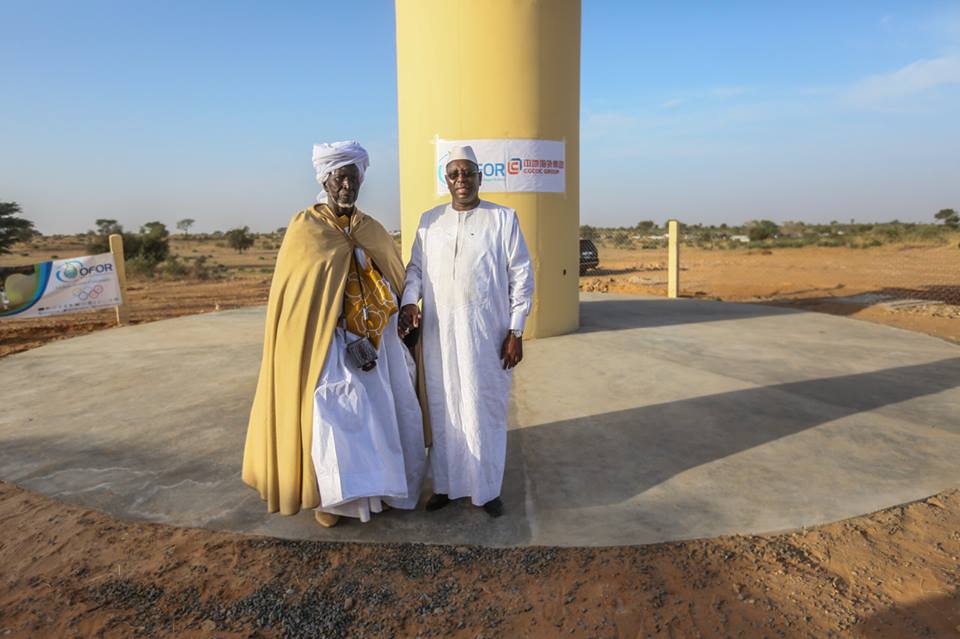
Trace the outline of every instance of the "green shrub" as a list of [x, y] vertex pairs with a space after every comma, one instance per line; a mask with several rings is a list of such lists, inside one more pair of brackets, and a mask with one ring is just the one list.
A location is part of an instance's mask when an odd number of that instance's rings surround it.
[[828, 237], [824, 238], [821, 238], [817, 241], [816, 246], [821, 247], [840, 247], [845, 246], [846, 242], [843, 238], [837, 237]]
[[224, 265], [218, 265], [212, 266], [207, 263], [207, 258], [204, 256], [198, 256], [195, 260], [191, 267], [191, 276], [196, 279], [203, 280], [221, 276], [221, 271], [216, 270], [217, 266], [222, 267]]
[[901, 234], [901, 230], [898, 226], [884, 225], [885, 226], [880, 226], [874, 229], [874, 233], [878, 234], [882, 237], [888, 240], [896, 240], [900, 238]]
[[155, 273], [164, 277], [172, 279], [180, 279], [186, 277], [190, 270], [190, 267], [174, 255], [168, 257], [155, 268]]
[[810, 242], [802, 238], [781, 238], [765, 243], [766, 246], [777, 248], [801, 248], [808, 245]]
[[755, 222], [749, 226], [747, 234], [749, 238], [752, 242], [757, 241], [761, 241], [766, 239], [775, 237], [779, 231], [779, 227], [773, 222], [769, 220], [760, 220], [759, 222]]
[[125, 261], [126, 274], [133, 278], [153, 278], [157, 265], [154, 261], [144, 258], [140, 256], [136, 256]]
[[164, 224], [157, 222], [150, 222], [141, 227], [139, 237], [140, 243], [138, 255], [146, 259], [151, 260], [156, 264], [164, 261], [169, 256], [169, 245], [168, 241], [169, 233]]

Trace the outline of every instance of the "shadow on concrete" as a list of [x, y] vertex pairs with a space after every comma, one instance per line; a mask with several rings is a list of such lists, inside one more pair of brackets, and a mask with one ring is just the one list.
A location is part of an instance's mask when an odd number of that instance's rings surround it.
[[[504, 492], [507, 514], [496, 521], [464, 503], [436, 513], [388, 513], [365, 525], [353, 523], [322, 532], [307, 514], [296, 518], [270, 516], [253, 491], [239, 482], [247, 397], [240, 408], [216, 403], [237, 401], [213, 397], [166, 412], [167, 425], [159, 429], [148, 405], [138, 405], [146, 417], [123, 420], [117, 415], [81, 423], [51, 417], [48, 425], [27, 417], [13, 428], [3, 427], [0, 449], [0, 476], [32, 490], [126, 518], [298, 538], [363, 541], [410, 541], [496, 545], [524, 545], [532, 539], [566, 539], [565, 533], [537, 530], [537, 511], [621, 504], [682, 472], [846, 416], [883, 407], [960, 386], [960, 356], [924, 364], [726, 392], [510, 430]], [[906, 420], [960, 435], [958, 418], [937, 411], [924, 418], [922, 407], [904, 408]], [[923, 467], [925, 453], [904, 449], [905, 468]], [[876, 475], [905, 472], [902, 468], [869, 468]], [[863, 442], [868, 447], [884, 434], [870, 432]], [[678, 503], [674, 509], [702, 509], [703, 505]], [[651, 518], [670, 519], [670, 513], [651, 512]], [[606, 512], [597, 511], [596, 519], [606, 525]], [[729, 486], [730, 491], [751, 489], [739, 484]], [[823, 464], [838, 463], [829, 454]]]
[[894, 606], [871, 615], [853, 628], [852, 636], [868, 639], [897, 639], [909, 637], [956, 637], [960, 632], [960, 593], [955, 593], [926, 598], [906, 606]]
[[[523, 446], [538, 506], [561, 509], [616, 504], [641, 494], [682, 472], [837, 419], [960, 386], [960, 357], [930, 363], [889, 369], [874, 372], [795, 382], [728, 392], [511, 430], [509, 447]], [[960, 434], [960, 423], [925, 425]]]
[[213, 454], [164, 446], [148, 432], [131, 432], [128, 438], [104, 440], [78, 435], [27, 435], [5, 438], [0, 453], [0, 478], [68, 503], [94, 509], [123, 519], [291, 538], [331, 541], [436, 543], [505, 546], [528, 546], [531, 536], [521, 448], [517, 445], [507, 450], [503, 497], [506, 515], [494, 520], [464, 499], [434, 513], [427, 513], [422, 506], [431, 493], [429, 478], [424, 484], [416, 511], [389, 510], [364, 523], [348, 518], [332, 530], [317, 527], [309, 510], [290, 517], [269, 513], [256, 491], [242, 483], [240, 475], [242, 446], [229, 445], [221, 452]]
[[580, 327], [577, 333], [586, 333], [722, 321], [738, 320], [759, 317], [797, 313], [802, 311], [768, 305], [733, 303], [704, 300], [682, 299], [614, 299], [605, 300], [586, 300], [580, 302]]

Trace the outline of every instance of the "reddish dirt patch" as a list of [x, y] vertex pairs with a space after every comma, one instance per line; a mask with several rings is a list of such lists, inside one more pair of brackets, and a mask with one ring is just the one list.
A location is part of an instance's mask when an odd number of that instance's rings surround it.
[[148, 637], [560, 637], [857, 637], [888, 638], [957, 636], [960, 623], [960, 495], [955, 491], [867, 516], [796, 533], [732, 537], [635, 547], [591, 549], [563, 548], [491, 549], [464, 546], [370, 545], [286, 541], [122, 521], [78, 507], [66, 505], [0, 481], [0, 514], [5, 532], [0, 547], [3, 575], [0, 587], [0, 636], [25, 637], [143, 636]]
[[[868, 249], [835, 248], [706, 250], [685, 248], [681, 250], [681, 294], [688, 297], [781, 305], [845, 316], [920, 332], [960, 343], [960, 249], [951, 244], [943, 246], [887, 246]], [[666, 295], [667, 255], [665, 250], [635, 250], [600, 247], [601, 268], [580, 278], [581, 291]], [[921, 303], [900, 308], [890, 307], [886, 301], [913, 300]], [[864, 304], [849, 300], [858, 296], [874, 298]]]

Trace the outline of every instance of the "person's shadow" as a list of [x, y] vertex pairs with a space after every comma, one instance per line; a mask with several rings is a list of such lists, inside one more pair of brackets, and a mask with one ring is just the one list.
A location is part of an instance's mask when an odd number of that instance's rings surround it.
[[[868, 412], [926, 395], [960, 387], [960, 357], [935, 362], [857, 374], [758, 387], [633, 408], [512, 430], [508, 448], [522, 447], [537, 490], [537, 504], [547, 507], [570, 508], [615, 504], [634, 497], [684, 471], [857, 413]], [[960, 435], [960, 418], [949, 423], [932, 416], [927, 426]]]

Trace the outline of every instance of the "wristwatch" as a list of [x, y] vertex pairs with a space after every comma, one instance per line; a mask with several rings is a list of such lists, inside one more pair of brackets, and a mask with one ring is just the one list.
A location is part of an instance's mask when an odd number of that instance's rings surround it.
[[522, 338], [523, 332], [522, 330], [514, 329], [510, 329], [509, 333], [518, 338]]

